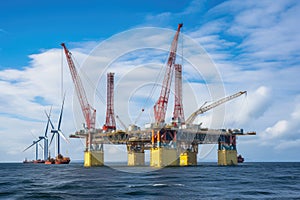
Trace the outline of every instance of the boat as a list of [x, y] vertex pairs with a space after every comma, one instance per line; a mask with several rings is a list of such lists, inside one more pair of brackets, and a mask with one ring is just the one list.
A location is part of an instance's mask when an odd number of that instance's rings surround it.
[[25, 164], [32, 163], [37, 164], [41, 164], [45, 163], [45, 161], [40, 159], [36, 160], [27, 160], [27, 158], [22, 162]]
[[33, 160], [27, 160], [27, 158], [25, 158], [25, 160], [23, 162], [24, 164], [33, 163]]
[[40, 164], [45, 163], [45, 161], [40, 159], [36, 160], [34, 160], [33, 163], [36, 164]]
[[244, 158], [240, 155], [237, 157], [238, 163], [243, 163], [244, 162]]
[[55, 164], [69, 164], [70, 162], [70, 158], [68, 157], [64, 157], [60, 154], [58, 154], [55, 160]]
[[49, 165], [50, 164], [55, 164], [55, 160], [56, 159], [52, 158], [49, 157], [45, 162], [45, 164]]

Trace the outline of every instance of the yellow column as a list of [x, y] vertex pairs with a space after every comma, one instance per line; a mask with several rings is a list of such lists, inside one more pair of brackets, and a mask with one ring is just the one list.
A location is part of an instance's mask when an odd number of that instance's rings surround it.
[[237, 165], [238, 161], [237, 163], [237, 151], [235, 150], [218, 150], [218, 165], [225, 165], [223, 166], [232, 165]]
[[197, 165], [197, 152], [186, 151], [186, 152], [181, 153], [180, 156], [180, 166], [186, 166]]
[[160, 148], [151, 148], [150, 155], [150, 166], [153, 167], [159, 167], [174, 166], [178, 166], [179, 164], [178, 160], [177, 151], [176, 149]]
[[128, 166], [144, 166], [145, 164], [144, 143], [134, 142], [130, 142], [128, 143], [127, 143], [128, 161]]
[[145, 164], [145, 159], [144, 152], [128, 152], [128, 166], [144, 166]]
[[104, 164], [104, 152], [102, 151], [85, 151], [84, 154], [84, 167], [90, 167], [99, 166], [103, 166]]

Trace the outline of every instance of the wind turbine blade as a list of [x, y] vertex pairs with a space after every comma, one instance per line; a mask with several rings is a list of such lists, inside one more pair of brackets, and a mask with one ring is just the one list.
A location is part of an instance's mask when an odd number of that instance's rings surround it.
[[[47, 138], [45, 136], [41, 136], [39, 137], [40, 139], [39, 138], [38, 142], [42, 140], [45, 140]], [[44, 148], [39, 142], [39, 146], [40, 146], [43, 151], [44, 149]]]
[[[28, 147], [24, 150], [23, 151], [23, 152], [27, 150], [34, 145], [43, 139], [45, 139], [40, 137], [39, 136], [39, 140], [36, 136], [35, 137], [32, 131], [30, 131], [31, 135], [38, 140], [36, 141], [34, 141], [33, 144]], [[43, 149], [42, 145], [40, 143], [39, 146]]]
[[50, 118], [48, 118], [48, 119], [45, 131], [44, 135], [46, 138], [47, 134], [50, 121]]
[[68, 143], [69, 143], [69, 141], [64, 135], [62, 132], [63, 131], [58, 130], [58, 134]]
[[40, 141], [41, 140], [36, 140], [38, 141], [33, 141], [33, 144], [32, 144], [22, 151], [25, 152], [27, 150]]
[[38, 137], [34, 135], [32, 131], [30, 131], [31, 135], [37, 140], [40, 139]]
[[51, 106], [49, 114], [49, 118], [46, 112], [45, 110], [45, 112], [47, 116], [48, 119], [45, 131], [44, 136], [47, 137], [48, 127], [49, 127], [50, 119], [52, 108], [52, 106]]
[[24, 152], [30, 148], [34, 145], [36, 144], [34, 143], [32, 144], [22, 151]]
[[46, 117], [47, 116], [50, 123], [52, 129], [56, 129], [55, 128], [50, 118], [50, 114], [49, 116], [48, 114], [45, 110]]
[[44, 150], [43, 146], [39, 143], [39, 147], [40, 146], [42, 150]]
[[37, 143], [43, 139], [43, 137], [40, 138], [40, 139], [35, 142]]
[[56, 132], [54, 132], [51, 138], [49, 145], [50, 146], [53, 140], [54, 136]]
[[60, 130], [61, 123], [62, 119], [63, 111], [65, 98], [65, 94], [64, 96], [61, 109], [59, 120], [58, 126], [58, 130]]

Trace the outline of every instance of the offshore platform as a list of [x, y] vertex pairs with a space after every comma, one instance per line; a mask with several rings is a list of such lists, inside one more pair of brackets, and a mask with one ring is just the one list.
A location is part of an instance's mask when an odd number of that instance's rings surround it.
[[[193, 124], [197, 116], [224, 103], [247, 93], [244, 91], [225, 97], [206, 106], [201, 107], [193, 113], [185, 121], [182, 99], [182, 66], [176, 63], [176, 55], [178, 39], [181, 28], [184, 24], [179, 24], [175, 35], [172, 42], [166, 66], [164, 78], [159, 98], [154, 106], [154, 112], [155, 122], [148, 124], [142, 129], [136, 125], [131, 125], [127, 128], [114, 112], [114, 73], [111, 72], [107, 74], [107, 101], [106, 118], [105, 123], [102, 128], [96, 128], [95, 124], [96, 120], [96, 111], [89, 103], [82, 83], [73, 61], [71, 52], [69, 51], [64, 43], [61, 44], [64, 50], [72, 78], [80, 104], [85, 121], [85, 125], [83, 129], [71, 134], [69, 138], [85, 138], [84, 165], [86, 167], [100, 166], [104, 165], [104, 144], [126, 145], [128, 154], [128, 166], [145, 166], [145, 151], [150, 150], [150, 167], [181, 166], [197, 165], [198, 144], [218, 144], [218, 165], [238, 165], [237, 145], [236, 142], [237, 136], [256, 135], [256, 132], [244, 132], [243, 129], [214, 129], [204, 128], [199, 124]], [[175, 77], [175, 101], [173, 115], [171, 123], [166, 123], [165, 120], [173, 73]], [[117, 130], [115, 117], [118, 118], [125, 130]]]

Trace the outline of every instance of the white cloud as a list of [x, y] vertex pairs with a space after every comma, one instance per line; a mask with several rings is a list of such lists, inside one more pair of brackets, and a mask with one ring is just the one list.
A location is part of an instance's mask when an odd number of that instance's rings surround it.
[[215, 20], [207, 22], [197, 29], [190, 33], [210, 53], [222, 75], [227, 93], [231, 94], [241, 90], [248, 90], [248, 96], [246, 99], [241, 97], [226, 104], [226, 127], [236, 126], [249, 130], [257, 131], [256, 139], [250, 138], [245, 138], [245, 140], [259, 144], [263, 144], [266, 157], [273, 158], [273, 149], [288, 149], [291, 154], [295, 154], [299, 140], [299, 105], [297, 99], [300, 92], [299, 88], [300, 82], [298, 76], [300, 67], [299, 46], [300, 37], [299, 30], [296, 24], [300, 16], [300, 4], [296, 1], [279, 1], [275, 3], [272, 1], [250, 1], [244, 2], [232, 0], [233, 1], [227, 1], [209, 11], [207, 15], [214, 16]]
[[273, 127], [268, 127], [265, 132], [263, 136], [267, 138], [268, 139], [272, 139], [277, 137], [281, 137], [284, 136], [284, 135], [288, 129], [288, 125], [289, 125], [288, 121], [284, 120], [282, 120], [278, 121]]
[[[116, 114], [120, 115], [126, 124], [133, 123], [140, 109], [137, 105], [141, 105], [150, 92], [141, 88], [144, 84], [150, 87], [161, 85], [164, 71], [158, 76], [160, 68], [164, 68], [170, 45], [175, 32], [167, 29], [146, 28], [128, 31], [104, 41], [88, 55], [83, 47], [70, 49], [76, 61], [77, 66], [83, 64], [80, 70], [80, 75], [90, 103], [97, 109], [97, 127], [101, 127], [105, 120], [106, 78], [106, 72], [112, 71], [116, 73], [115, 98], [115, 108]], [[21, 150], [32, 143], [33, 138], [29, 135], [24, 135], [22, 131], [27, 124], [29, 130], [34, 130], [37, 136], [42, 135], [46, 121], [44, 110], [48, 110], [53, 104], [53, 122], [56, 123], [61, 103], [61, 49], [50, 49], [30, 56], [31, 60], [30, 65], [18, 70], [7, 69], [0, 72], [2, 95], [0, 100], [4, 102], [1, 106], [3, 112], [8, 114], [4, 118], [3, 122], [13, 120], [17, 116], [23, 121], [24, 126], [17, 126], [13, 132], [14, 137], [8, 137], [8, 143], [15, 144], [14, 138], [21, 138], [18, 145], [18, 149], [11, 145], [0, 150], [16, 155], [13, 159], [22, 160], [21, 156], [29, 157], [33, 150], [22, 154], [18, 154]], [[203, 87], [203, 83], [188, 84], [190, 79], [197, 80], [197, 74], [206, 81], [206, 94], [210, 92], [209, 96], [211, 100], [222, 96], [222, 89], [216, 86], [221, 83], [219, 75], [210, 60], [196, 43], [185, 36], [185, 40], [190, 50], [185, 52], [186, 65], [184, 71], [184, 102], [192, 106], [186, 108], [188, 114], [198, 107], [203, 102], [198, 102], [199, 97], [198, 90]], [[67, 92], [63, 122], [63, 130], [66, 136], [81, 128], [84, 121], [76, 94], [73, 94], [73, 85], [68, 67], [64, 58], [63, 75], [64, 88]], [[71, 140], [71, 145], [63, 143], [63, 152], [68, 151], [71, 157], [77, 159], [81, 157], [82, 152], [78, 153], [78, 141]], [[151, 96], [147, 106], [148, 118], [143, 118], [149, 122], [154, 119], [148, 116], [153, 114], [153, 103], [158, 99], [160, 88], [156, 88]], [[128, 105], [134, 92], [141, 89], [141, 91], [132, 102], [137, 113], [130, 113], [132, 108]], [[173, 96], [171, 92], [167, 120], [171, 118], [173, 107]], [[7, 135], [10, 128], [7, 123], [2, 123], [2, 133]], [[105, 154], [110, 154], [109, 158], [114, 159], [113, 152], [109, 151]], [[96, 88], [101, 98], [95, 97], [94, 93]], [[3, 161], [12, 157], [2, 157]], [[194, 56], [197, 51], [200, 57]], [[142, 126], [146, 121], [138, 123]], [[28, 124], [24, 118], [29, 118]], [[178, 63], [182, 59], [178, 58]]]
[[194, 0], [192, 1], [191, 1], [189, 5], [185, 8], [184, 9], [183, 11], [178, 14], [180, 15], [188, 15], [196, 13], [202, 10], [203, 9], [206, 2], [207, 1], [201, 0]]
[[169, 12], [165, 12], [163, 13], [162, 13], [155, 15], [150, 14], [146, 16], [146, 20], [148, 25], [153, 24], [155, 24], [157, 27], [157, 23], [165, 24], [169, 22], [170, 20], [170, 18], [172, 14]]
[[294, 109], [290, 115], [286, 118], [281, 119], [278, 121], [272, 126], [271, 127], [267, 127], [265, 130], [260, 136], [265, 143], [269, 141], [273, 141], [278, 138], [279, 142], [273, 144], [278, 148], [282, 148], [285, 147], [285, 144], [294, 143], [295, 140], [300, 140], [300, 126], [299, 122], [300, 118], [300, 105], [297, 101], [297, 103]]
[[[200, 43], [215, 61], [217, 68], [212, 70], [207, 66], [212, 66], [208, 58], [203, 60], [201, 56], [206, 52], [201, 48], [191, 51], [192, 42], [183, 41], [185, 61], [184, 66], [184, 105], [186, 117], [205, 101], [218, 99], [224, 96], [224, 91], [219, 91], [215, 94], [210, 94], [208, 89], [214, 89], [212, 84], [209, 88], [204, 85], [216, 79], [212, 75], [217, 73], [221, 74], [227, 94], [232, 94], [241, 90], [248, 90], [248, 95], [247, 99], [241, 97], [226, 104], [226, 128], [232, 126], [258, 132], [254, 139], [243, 139], [243, 143], [251, 143], [248, 150], [253, 147], [252, 143], [261, 144], [267, 158], [271, 155], [273, 149], [289, 149], [291, 153], [296, 149], [299, 142], [299, 131], [300, 107], [298, 103], [299, 87], [300, 83], [299, 72], [300, 33], [297, 25], [299, 17], [300, 5], [295, 1], [279, 1], [275, 3], [271, 1], [250, 1], [244, 2], [231, 0], [219, 5], [203, 15], [198, 27], [184, 29], [185, 33], [193, 38], [196, 43]], [[83, 79], [84, 85], [89, 85], [88, 95], [97, 109], [97, 124], [101, 126], [104, 121], [106, 85], [106, 71], [116, 71], [116, 112], [127, 125], [137, 117], [141, 104], [127, 104], [133, 93], [138, 100], [147, 97], [146, 91], [150, 89], [153, 84], [165, 58], [163, 53], [169, 50], [170, 41], [174, 32], [163, 29], [158, 29], [150, 34], [146, 31], [133, 36], [130, 31], [121, 39], [117, 35], [111, 38], [109, 42], [103, 41], [101, 48], [97, 48], [97, 42], [92, 41], [88, 44], [72, 44], [77, 48], [70, 48], [79, 64], [84, 64], [82, 71], [90, 80]], [[7, 139], [1, 142], [0, 149], [2, 156], [0, 160], [15, 159], [23, 159], [23, 154], [17, 153], [31, 143], [33, 139], [27, 130], [33, 130], [37, 134], [44, 129], [46, 120], [43, 111], [54, 105], [53, 116], [56, 120], [61, 102], [60, 79], [61, 50], [53, 49], [29, 56], [32, 60], [30, 65], [18, 70], [7, 69], [0, 71], [1, 109], [1, 122], [0, 133]], [[77, 98], [73, 92], [73, 86], [68, 69], [65, 64], [64, 73], [64, 87], [67, 91], [67, 100], [64, 118], [64, 130], [66, 135], [81, 127], [83, 119]], [[172, 19], [181, 19], [178, 13], [169, 13], [165, 12], [156, 16], [150, 15], [145, 19], [147, 24], [169, 26]], [[82, 159], [83, 146], [79, 140], [72, 140], [70, 145], [63, 144], [74, 159]], [[142, 120], [151, 120], [152, 105], [160, 90], [156, 90], [146, 106], [150, 109]], [[198, 118], [198, 122], [204, 122], [209, 126], [211, 122], [211, 112]], [[185, 8], [181, 13], [198, 13], [195, 5], [199, 1], [194, 1], [189, 8]], [[156, 52], [151, 49], [142, 51], [138, 48], [141, 43], [145, 47], [160, 47]], [[190, 61], [199, 63], [200, 70], [195, 73], [195, 66], [188, 65]], [[35, 101], [35, 97], [41, 97], [46, 101], [46, 106]], [[94, 99], [93, 93], [96, 87], [102, 97]], [[34, 156], [32, 152], [25, 153], [26, 157]], [[133, 38], [138, 38], [134, 43], [127, 43]], [[171, 99], [169, 111], [173, 110]], [[95, 47], [94, 51], [89, 55], [90, 50]], [[99, 81], [99, 74], [103, 75]], [[131, 113], [127, 111], [136, 110]]]
[[249, 95], [249, 99], [247, 107], [245, 112], [242, 112], [245, 118], [243, 121], [247, 121], [250, 118], [257, 118], [261, 117], [266, 110], [267, 110], [270, 105], [270, 101], [271, 97], [270, 95], [270, 91], [267, 87], [263, 86], [261, 86], [252, 94], [251, 92]]
[[[271, 101], [272, 95], [271, 90], [265, 86], [259, 86], [256, 90], [252, 91], [253, 90], [248, 90], [246, 95], [241, 96], [226, 103], [226, 116], [225, 127], [231, 127], [240, 128], [251, 129], [245, 131], [253, 131], [257, 129], [253, 124], [260, 120], [264, 119], [265, 113], [269, 110], [272, 105]], [[239, 91], [236, 90], [227, 95], [233, 94]], [[241, 86], [240, 91], [243, 91], [243, 88]]]
[[[23, 153], [21, 152], [39, 136], [43, 135], [46, 124], [46, 117], [43, 110], [49, 111], [51, 105], [53, 105], [52, 120], [56, 127], [61, 103], [61, 78], [60, 74], [61, 70], [61, 50], [55, 49], [50, 50], [45, 50], [38, 54], [30, 55], [31, 60], [30, 65], [18, 70], [16, 69], [5, 69], [0, 71], [1, 105], [1, 123], [0, 134], [7, 139], [2, 140], [0, 147], [1, 155], [0, 160], [5, 161], [20, 161], [25, 157], [31, 160], [34, 156], [34, 147]], [[63, 120], [63, 131], [66, 136], [74, 132], [74, 126], [71, 107], [71, 103], [66, 103]], [[73, 157], [79, 159], [76, 155], [78, 143], [73, 141], [73, 146], [69, 146], [63, 142], [62, 143], [64, 154], [66, 154], [65, 150], [72, 152]], [[64, 79], [64, 85], [65, 89], [70, 89], [67, 92], [66, 102], [70, 102], [72, 95], [72, 83], [69, 77]], [[78, 52], [73, 52], [76, 56], [78, 60], [82, 60], [85, 56]], [[69, 73], [68, 68], [64, 67], [64, 74]], [[30, 134], [31, 130], [34, 134], [35, 138]]]
[[300, 139], [296, 139], [296, 140], [283, 141], [278, 144], [275, 148], [277, 150], [286, 150], [284, 151], [298, 149], [300, 144]]
[[240, 8], [238, 1], [230, 1], [228, 4], [224, 3], [222, 9], [229, 11], [226, 9], [237, 9], [240, 11], [234, 12], [233, 19], [227, 33], [234, 36], [242, 37], [242, 43], [237, 47], [244, 52], [240, 55], [242, 59], [248, 61], [251, 59], [259, 59], [257, 61], [272, 60], [289, 62], [285, 59], [293, 59], [295, 56], [298, 57], [299, 47], [295, 41], [299, 41], [300, 37], [299, 30], [296, 25], [297, 24], [297, 20], [300, 16], [299, 12], [300, 4], [293, 1], [279, 1], [275, 3], [270, 3], [273, 1], [261, 1], [259, 4], [251, 2], [243, 2], [243, 4]]

